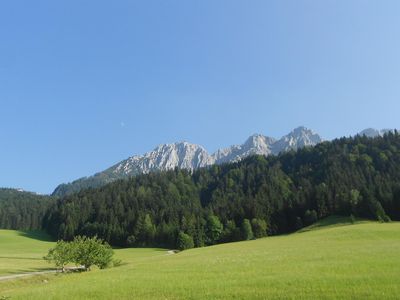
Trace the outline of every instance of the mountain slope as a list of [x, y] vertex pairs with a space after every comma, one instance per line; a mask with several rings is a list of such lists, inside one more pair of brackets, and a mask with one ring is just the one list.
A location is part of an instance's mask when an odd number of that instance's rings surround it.
[[77, 235], [95, 235], [116, 246], [157, 246], [177, 248], [177, 234], [181, 231], [190, 235], [196, 247], [218, 243], [252, 238], [251, 225], [255, 237], [291, 232], [313, 223], [318, 219], [337, 214], [373, 219], [383, 221], [400, 220], [400, 135], [396, 133], [372, 139], [365, 136], [337, 139], [331, 142], [325, 142], [309, 148], [285, 153], [276, 157], [252, 156], [239, 162], [199, 169], [192, 173], [181, 170], [165, 172], [155, 172], [115, 182], [98, 189], [88, 189], [61, 199], [51, 208], [44, 221], [45, 227], [55, 238], [70, 239]]
[[214, 160], [203, 147], [185, 142], [180, 143], [168, 144], [159, 146], [152, 151], [140, 156], [134, 156], [123, 161], [111, 167], [104, 171], [89, 177], [85, 177], [68, 184], [62, 184], [57, 187], [52, 195], [62, 196], [74, 193], [86, 188], [96, 188], [119, 179], [123, 179], [131, 176], [153, 172], [170, 170], [176, 168], [192, 170], [207, 166], [213, 164]]
[[52, 195], [62, 196], [76, 192], [86, 188], [94, 188], [99, 187], [116, 180], [140, 174], [146, 174], [150, 172], [171, 170], [176, 168], [185, 169], [192, 171], [199, 168], [209, 166], [215, 164], [220, 164], [239, 161], [251, 155], [263, 155], [278, 154], [283, 151], [300, 148], [306, 146], [313, 146], [321, 142], [322, 138], [311, 130], [304, 127], [300, 127], [295, 129], [287, 135], [278, 140], [259, 134], [255, 134], [248, 138], [244, 144], [232, 146], [228, 148], [218, 150], [213, 154], [209, 154], [202, 146], [185, 142], [161, 145], [154, 149], [154, 150], [143, 155], [137, 155], [127, 159], [113, 166], [106, 170], [89, 177], [85, 177], [68, 184], [62, 184], [57, 187]]

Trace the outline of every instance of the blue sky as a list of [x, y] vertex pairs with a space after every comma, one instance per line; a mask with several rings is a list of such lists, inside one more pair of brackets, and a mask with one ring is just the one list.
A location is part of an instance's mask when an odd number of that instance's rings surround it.
[[28, 1], [14, 0], [0, 2], [0, 187], [18, 187], [42, 193], [50, 193], [58, 184], [100, 171], [125, 158], [151, 150], [158, 144], [185, 140], [203, 145], [211, 152], [220, 147], [241, 143], [251, 134], [258, 133], [279, 137], [300, 125], [312, 128], [326, 138], [353, 134], [367, 127], [386, 128], [399, 128], [400, 97], [400, 1], [328, 1], [238, 1], [230, 0], [88, 1]]

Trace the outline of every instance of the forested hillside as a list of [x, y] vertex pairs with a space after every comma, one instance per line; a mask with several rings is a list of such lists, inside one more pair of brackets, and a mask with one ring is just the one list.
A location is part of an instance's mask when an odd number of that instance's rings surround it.
[[33, 193], [20, 191], [13, 189], [0, 189], [0, 228], [5, 229], [42, 229], [42, 221], [46, 212], [54, 201], [54, 198], [47, 196], [38, 195]]
[[276, 156], [254, 156], [237, 163], [211, 167], [198, 170], [193, 173], [180, 170], [138, 176], [124, 181], [118, 181], [98, 189], [88, 189], [59, 200], [48, 212], [45, 218], [45, 225], [49, 232], [60, 238], [69, 239], [78, 234], [97, 235], [114, 245], [127, 246], [147, 246], [154, 245], [183, 248], [207, 245], [223, 242], [242, 240], [294, 231], [332, 214], [350, 215], [384, 221], [400, 220], [400, 135], [396, 132], [372, 139], [366, 137], [344, 138]]

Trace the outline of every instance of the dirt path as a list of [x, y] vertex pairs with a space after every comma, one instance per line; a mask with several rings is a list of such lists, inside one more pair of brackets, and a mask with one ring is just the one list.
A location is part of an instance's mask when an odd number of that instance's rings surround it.
[[[62, 271], [56, 270], [49, 270], [47, 271], [42, 271], [25, 273], [9, 275], [4, 276], [0, 276], [0, 281], [4, 281], [14, 279], [23, 277], [39, 275], [48, 274], [58, 273]], [[66, 270], [68, 271], [72, 271], [82, 269], [82, 267], [71, 267]], [[170, 251], [167, 251], [166, 255], [173, 255], [177, 253], [173, 250], [168, 250]]]
[[14, 274], [15, 275], [0, 276], [0, 281], [10, 280], [13, 279], [30, 276], [36, 275], [40, 275], [45, 274], [56, 273], [60, 271], [54, 270], [50, 270], [48, 271], [32, 272], [28, 273]]
[[[9, 275], [4, 276], [0, 276], [0, 281], [4, 281], [18, 278], [30, 276], [40, 275], [47, 274], [59, 273], [62, 271], [58, 270], [49, 270], [47, 271], [42, 271], [25, 273]], [[71, 271], [83, 269], [80, 267], [71, 267], [66, 269], [67, 271]]]

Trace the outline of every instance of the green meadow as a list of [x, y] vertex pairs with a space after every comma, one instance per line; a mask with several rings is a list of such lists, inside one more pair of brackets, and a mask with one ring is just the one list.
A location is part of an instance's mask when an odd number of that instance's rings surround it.
[[[115, 249], [116, 257], [124, 261], [121, 266], [104, 270], [95, 270], [84, 273], [41, 275], [5, 281], [0, 281], [0, 297], [10, 297], [10, 299], [264, 299], [398, 299], [400, 294], [400, 223], [390, 223], [362, 222], [352, 225], [344, 218], [330, 218], [306, 230], [293, 234], [250, 241], [226, 244], [203, 248], [194, 249], [171, 255], [164, 249]], [[24, 271], [41, 270], [50, 266], [40, 259], [52, 244], [44, 235], [2, 230], [0, 234], [0, 271], [2, 275]]]
[[41, 232], [36, 231], [27, 232], [7, 230], [0, 230], [0, 276], [29, 272], [42, 271], [51, 268], [49, 264], [43, 260], [43, 256], [48, 252], [46, 251], [54, 245], [49, 236]]

